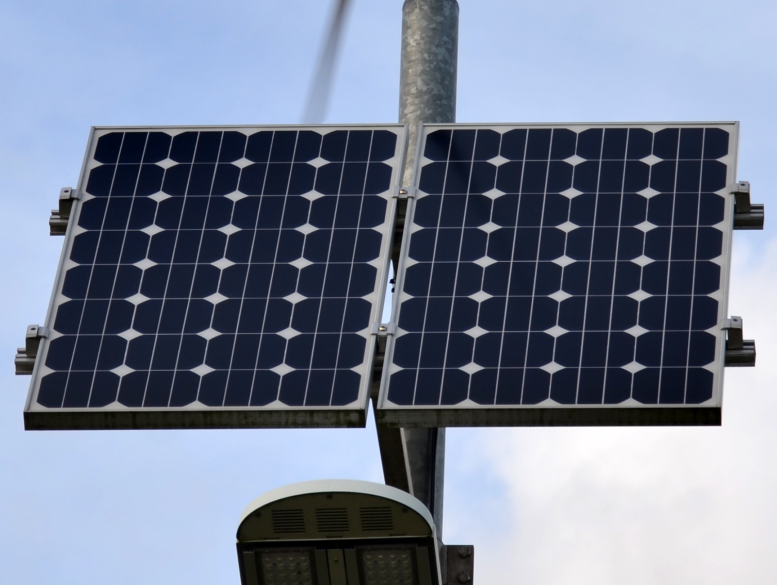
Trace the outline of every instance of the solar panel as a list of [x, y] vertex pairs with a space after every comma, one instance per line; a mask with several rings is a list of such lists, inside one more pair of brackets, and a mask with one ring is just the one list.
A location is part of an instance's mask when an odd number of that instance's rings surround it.
[[409, 206], [394, 305], [393, 334], [389, 336], [379, 404], [379, 420], [387, 424], [414, 426], [581, 424], [719, 424], [725, 347], [724, 325], [728, 281], [733, 199], [729, 187], [735, 180], [738, 127], [735, 123], [711, 124], [426, 126], [421, 141], [414, 199]]
[[26, 428], [120, 428], [281, 426], [364, 426], [375, 343], [371, 325], [379, 320], [395, 214], [395, 188], [404, 149], [404, 127], [389, 126], [307, 127], [98, 128], [93, 129], [71, 219], [25, 413]]

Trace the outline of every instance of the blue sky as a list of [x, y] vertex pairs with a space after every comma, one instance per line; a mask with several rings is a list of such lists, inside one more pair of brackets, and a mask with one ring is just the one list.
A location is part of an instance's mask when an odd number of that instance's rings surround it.
[[[770, 305], [777, 282], [777, 239], [770, 219], [777, 187], [774, 174], [777, 73], [776, 4], [762, 0], [655, 0], [649, 3], [548, 1], [462, 0], [458, 116], [460, 122], [741, 121], [739, 178], [753, 183], [754, 201], [767, 204], [767, 230], [735, 234], [730, 313], [744, 316], [745, 337], [757, 339], [759, 364], [755, 370], [727, 370], [722, 428], [700, 429], [459, 429], [449, 431], [446, 479], [445, 541], [476, 545], [478, 582], [495, 584], [521, 582], [533, 585], [772, 584], [777, 576], [777, 473], [771, 464], [777, 443], [774, 423], [777, 315]], [[29, 377], [14, 377], [12, 359], [29, 323], [43, 322], [63, 239], [49, 237], [47, 221], [61, 187], [76, 184], [90, 125], [299, 123], [332, 2], [304, 0], [269, 1], [87, 0], [25, 2], [8, 0], [0, 6], [0, 172], [6, 223], [0, 235], [3, 253], [0, 287], [0, 375], [0, 564], [5, 581], [21, 585], [176, 583], [238, 583], [234, 536], [241, 510], [257, 495], [290, 482], [331, 477], [383, 481], [373, 425], [361, 430], [89, 432], [24, 433], [22, 415]], [[397, 117], [401, 2], [354, 0], [327, 121], [334, 123], [395, 122]]]

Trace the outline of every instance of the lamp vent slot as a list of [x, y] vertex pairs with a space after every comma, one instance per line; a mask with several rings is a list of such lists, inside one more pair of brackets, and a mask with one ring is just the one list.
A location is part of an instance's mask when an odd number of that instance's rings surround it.
[[273, 529], [276, 534], [301, 533], [305, 532], [305, 523], [303, 510], [273, 510], [271, 511]]
[[363, 531], [390, 531], [394, 529], [392, 507], [368, 507], [360, 509], [361, 526]]
[[327, 508], [325, 509], [316, 509], [316, 518], [318, 531], [322, 533], [343, 533], [348, 532], [350, 528], [349, 524], [347, 508]]

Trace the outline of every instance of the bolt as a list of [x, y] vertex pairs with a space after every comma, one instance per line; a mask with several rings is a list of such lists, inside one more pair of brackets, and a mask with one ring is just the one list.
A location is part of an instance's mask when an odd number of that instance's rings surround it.
[[458, 574], [458, 581], [461, 583], [467, 583], [471, 582], [472, 578], [470, 574], [465, 571], [463, 571]]
[[458, 552], [459, 556], [463, 558], [468, 558], [471, 554], [471, 549], [468, 547], [459, 547]]

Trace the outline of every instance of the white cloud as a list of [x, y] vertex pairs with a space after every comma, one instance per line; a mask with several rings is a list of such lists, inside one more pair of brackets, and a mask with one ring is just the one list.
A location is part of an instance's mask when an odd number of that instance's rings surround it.
[[[777, 239], [757, 250], [737, 243], [736, 235], [731, 309], [745, 315], [745, 338], [756, 338], [759, 364], [755, 369], [727, 369], [722, 428], [507, 429], [451, 432], [449, 436], [449, 483], [462, 481], [461, 476], [477, 470], [478, 480], [464, 480], [468, 493], [449, 503], [448, 515], [467, 515], [470, 524], [446, 522], [455, 541], [476, 540], [478, 581], [496, 584], [511, 583], [520, 576], [522, 583], [558, 585], [687, 584], [723, 585], [738, 582], [769, 585], [777, 572], [777, 534], [773, 520], [777, 514], [777, 470], [770, 463], [777, 446], [773, 420], [777, 402], [777, 366], [772, 358], [777, 324], [773, 293], [777, 286]], [[477, 486], [485, 475], [500, 486], [484, 507], [488, 514], [472, 513], [481, 506]], [[464, 469], [450, 453], [466, 444]], [[497, 521], [498, 530], [490, 530], [492, 519]]]

